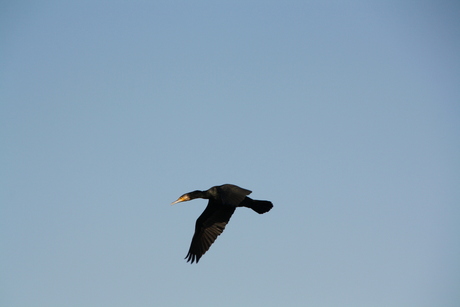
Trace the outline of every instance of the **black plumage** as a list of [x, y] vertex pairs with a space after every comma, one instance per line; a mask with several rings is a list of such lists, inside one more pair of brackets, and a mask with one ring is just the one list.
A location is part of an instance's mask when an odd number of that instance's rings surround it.
[[231, 217], [237, 207], [245, 207], [250, 208], [260, 214], [267, 212], [274, 206], [270, 201], [260, 200], [254, 200], [246, 196], [252, 191], [230, 184], [225, 184], [220, 186], [215, 186], [205, 191], [201, 191], [197, 190], [183, 195], [176, 200], [173, 204], [198, 198], [209, 199], [208, 204], [206, 208], [197, 220], [195, 227], [195, 232], [193, 236], [189, 251], [186, 257], [188, 263], [198, 262], [225, 228]]

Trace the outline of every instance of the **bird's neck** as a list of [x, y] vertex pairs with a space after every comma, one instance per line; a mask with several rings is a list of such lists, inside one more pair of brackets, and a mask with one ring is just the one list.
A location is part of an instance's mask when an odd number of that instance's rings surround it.
[[210, 197], [206, 191], [203, 191], [197, 190], [189, 193], [190, 199], [194, 199], [198, 198], [209, 199]]

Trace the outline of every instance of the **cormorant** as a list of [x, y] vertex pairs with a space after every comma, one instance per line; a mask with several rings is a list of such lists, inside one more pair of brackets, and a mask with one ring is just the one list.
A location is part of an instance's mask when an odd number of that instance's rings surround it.
[[198, 190], [182, 195], [175, 201], [171, 205], [181, 202], [199, 198], [208, 199], [209, 201], [206, 208], [196, 221], [195, 230], [189, 251], [185, 259], [189, 262], [198, 262], [202, 256], [210, 247], [216, 239], [223, 231], [226, 225], [237, 207], [245, 207], [253, 209], [257, 213], [262, 214], [269, 211], [274, 206], [270, 201], [260, 200], [254, 200], [246, 196], [252, 191], [230, 184], [226, 184], [219, 186], [215, 186], [205, 191]]

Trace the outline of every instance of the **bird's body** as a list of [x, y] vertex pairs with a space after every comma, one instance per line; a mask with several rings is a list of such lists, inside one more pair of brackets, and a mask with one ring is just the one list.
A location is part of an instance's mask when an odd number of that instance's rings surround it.
[[216, 239], [223, 231], [226, 225], [237, 207], [245, 207], [250, 208], [260, 214], [267, 212], [273, 207], [272, 202], [261, 200], [254, 200], [248, 197], [251, 191], [239, 187], [235, 185], [227, 184], [219, 186], [215, 186], [205, 191], [194, 191], [183, 195], [176, 201], [171, 204], [198, 198], [209, 199], [207, 207], [196, 221], [195, 230], [189, 251], [186, 257], [187, 261], [198, 262], [202, 255], [206, 252]]

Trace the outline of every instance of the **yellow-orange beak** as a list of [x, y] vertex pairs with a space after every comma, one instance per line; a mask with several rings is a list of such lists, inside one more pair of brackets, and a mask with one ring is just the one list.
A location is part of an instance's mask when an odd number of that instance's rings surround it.
[[179, 199], [178, 199], [170, 204], [171, 205], [173, 205], [177, 203], [190, 200], [190, 197], [186, 195], [181, 196]]

